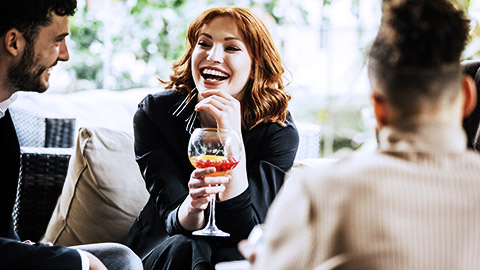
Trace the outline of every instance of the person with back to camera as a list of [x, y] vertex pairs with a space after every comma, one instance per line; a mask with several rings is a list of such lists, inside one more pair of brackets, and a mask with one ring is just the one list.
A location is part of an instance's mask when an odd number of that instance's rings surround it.
[[[407, 270], [426, 269], [480, 269], [480, 227], [478, 223], [480, 215], [480, 155], [466, 148], [466, 136], [461, 120], [475, 108], [476, 92], [473, 78], [461, 73], [460, 58], [468, 38], [469, 22], [463, 13], [447, 0], [384, 0], [381, 26], [368, 54], [368, 69], [372, 90], [371, 96], [377, 123], [379, 144], [377, 151], [370, 153], [361, 152], [321, 168], [310, 168], [293, 175], [274, 201], [266, 219], [264, 237], [264, 248], [252, 248], [246, 240], [238, 244], [243, 254], [253, 262], [253, 269], [403, 269]], [[287, 217], [283, 214], [286, 210], [292, 214]]]
[[[206, 10], [190, 24], [187, 34], [186, 53], [172, 65], [174, 73], [166, 84], [166, 90], [146, 97], [140, 104], [134, 118], [135, 151], [137, 160], [150, 194], [149, 200], [139, 215], [127, 237], [126, 244], [142, 258], [145, 269], [210, 269], [216, 262], [243, 259], [236, 247], [239, 240], [245, 238], [255, 225], [263, 222], [268, 208], [283, 182], [284, 175], [292, 166], [298, 146], [298, 133], [287, 108], [290, 97], [284, 88], [282, 78], [284, 70], [278, 53], [264, 24], [249, 9], [236, 7], [221, 7]], [[233, 130], [242, 139], [244, 146], [243, 158], [234, 170], [226, 177], [206, 177], [214, 168], [194, 169], [187, 156], [187, 145], [194, 128], [209, 127]], [[205, 227], [209, 194], [217, 194], [216, 213], [216, 223], [221, 230], [231, 233], [229, 238], [192, 236], [191, 232]]]
[[14, 229], [12, 214], [19, 180], [20, 148], [14, 125], [8, 108], [15, 99], [16, 91], [25, 91], [43, 93], [49, 88], [50, 69], [60, 61], [68, 61], [69, 55], [65, 40], [69, 32], [69, 16], [73, 16], [77, 5], [76, 0], [1, 0], [0, 5], [0, 35], [1, 39], [0, 48], [0, 193], [2, 200], [0, 208], [0, 269], [33, 269], [37, 270], [46, 269], [92, 269], [143, 269], [140, 259], [127, 247], [116, 243], [109, 243], [82, 245], [69, 248], [49, 244], [34, 243], [28, 240], [21, 242]]

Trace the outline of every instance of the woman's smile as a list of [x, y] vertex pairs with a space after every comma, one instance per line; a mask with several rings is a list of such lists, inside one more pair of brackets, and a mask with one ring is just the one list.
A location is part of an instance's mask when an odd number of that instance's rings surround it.
[[227, 16], [219, 16], [203, 26], [192, 55], [192, 75], [196, 86], [200, 93], [208, 89], [219, 89], [235, 97], [240, 97], [243, 90], [250, 76], [252, 61], [248, 50], [245, 44], [243, 34], [239, 31], [238, 27], [233, 19]]

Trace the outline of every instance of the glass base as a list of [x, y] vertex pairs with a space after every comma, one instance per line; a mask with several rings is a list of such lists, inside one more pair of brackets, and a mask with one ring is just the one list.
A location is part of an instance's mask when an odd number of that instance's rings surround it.
[[192, 235], [203, 236], [208, 236], [225, 237], [229, 237], [230, 235], [229, 233], [225, 232], [222, 231], [215, 226], [208, 226], [204, 228], [204, 229], [192, 232]]

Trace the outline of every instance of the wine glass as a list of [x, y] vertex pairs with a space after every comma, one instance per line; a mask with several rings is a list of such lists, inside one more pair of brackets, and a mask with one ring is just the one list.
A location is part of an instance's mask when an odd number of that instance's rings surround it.
[[[188, 148], [188, 154], [191, 164], [196, 168], [202, 168], [215, 167], [217, 171], [206, 176], [225, 176], [239, 163], [243, 150], [243, 144], [240, 140], [239, 136], [234, 131], [226, 129], [208, 128], [196, 128], [190, 138]], [[227, 237], [231, 234], [221, 231], [215, 224], [215, 207], [216, 195], [210, 195], [210, 210], [206, 227], [202, 230], [194, 231], [192, 235], [213, 236]]]

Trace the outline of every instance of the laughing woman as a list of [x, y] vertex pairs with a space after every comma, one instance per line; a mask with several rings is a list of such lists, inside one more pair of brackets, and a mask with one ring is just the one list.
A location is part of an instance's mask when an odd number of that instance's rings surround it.
[[[238, 242], [246, 237], [256, 224], [263, 223], [269, 206], [283, 183], [285, 174], [292, 166], [298, 146], [298, 133], [287, 108], [290, 97], [284, 88], [282, 78], [284, 71], [280, 58], [269, 33], [264, 24], [248, 9], [233, 7], [225, 7], [206, 10], [190, 24], [187, 34], [186, 52], [173, 66], [173, 74], [166, 83], [166, 90], [146, 97], [140, 104], [134, 118], [135, 148], [136, 159], [151, 197], [131, 228], [126, 242], [142, 259], [146, 269], [212, 269], [217, 262], [243, 259], [236, 247]], [[187, 151], [188, 141], [193, 130], [202, 127], [210, 127], [234, 130], [244, 143], [244, 156], [236, 168], [226, 177], [204, 177], [214, 169], [194, 169], [188, 158]], [[216, 226], [232, 235], [227, 238], [200, 236], [192, 236], [192, 232], [205, 227], [208, 211], [208, 198], [209, 194], [217, 194], [216, 213]]]

